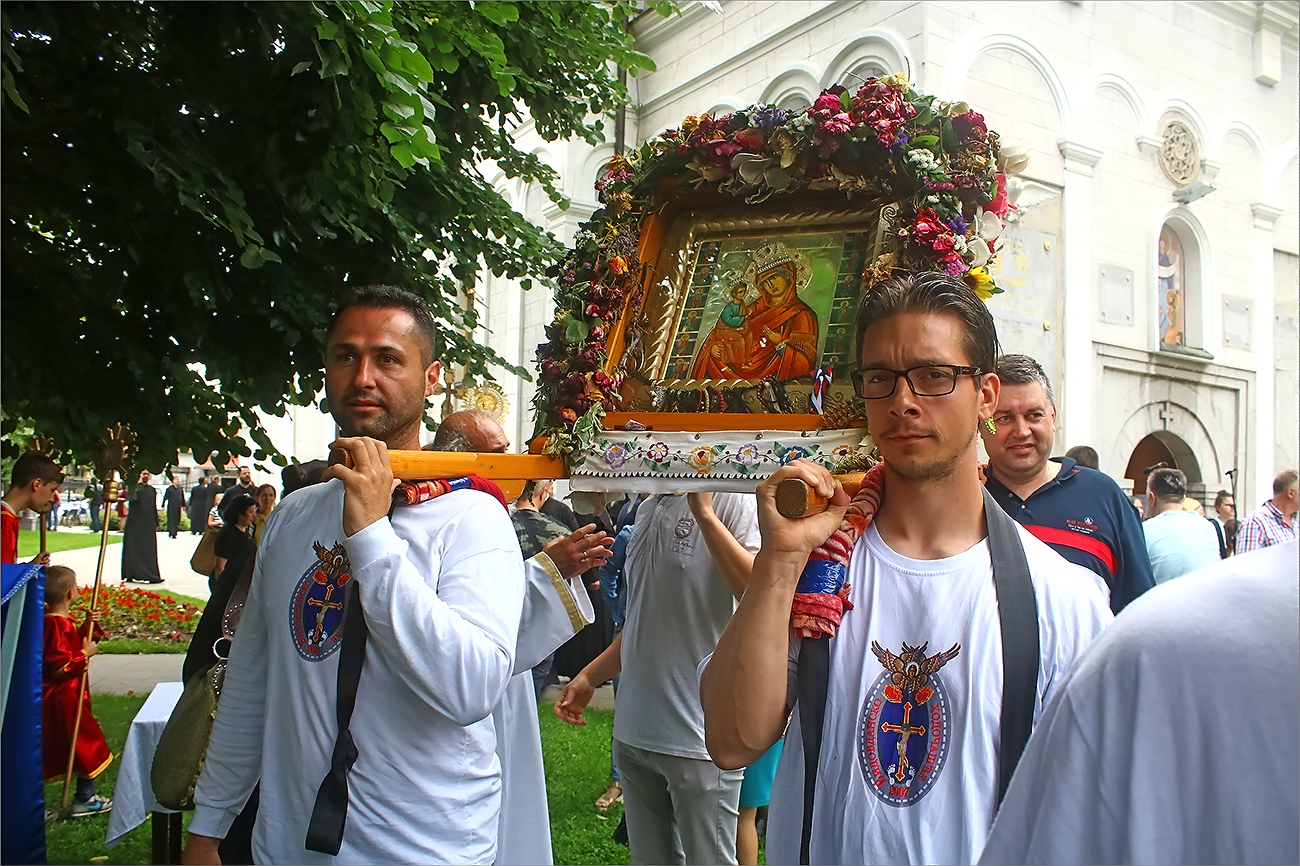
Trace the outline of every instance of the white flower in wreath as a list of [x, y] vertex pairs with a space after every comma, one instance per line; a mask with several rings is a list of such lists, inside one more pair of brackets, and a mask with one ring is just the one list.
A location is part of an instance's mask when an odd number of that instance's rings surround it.
[[734, 458], [735, 463], [746, 468], [751, 468], [759, 463], [762, 458], [762, 453], [758, 446], [754, 443], [747, 443], [738, 449]]
[[661, 464], [666, 462], [669, 456], [669, 448], [664, 442], [655, 442], [649, 448], [646, 453], [646, 458], [650, 461], [657, 464]]
[[603, 456], [610, 469], [616, 471], [623, 467], [631, 456], [631, 452], [624, 443], [616, 442], [609, 445], [604, 452]]

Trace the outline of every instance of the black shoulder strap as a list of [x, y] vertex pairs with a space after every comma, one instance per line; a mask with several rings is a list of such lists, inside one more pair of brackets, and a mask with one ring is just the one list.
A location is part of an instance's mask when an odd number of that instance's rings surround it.
[[354, 582], [347, 604], [345, 628], [339, 653], [336, 712], [338, 731], [330, 769], [320, 785], [308, 828], [305, 847], [310, 850], [337, 856], [341, 846], [348, 807], [348, 786], [347, 775], [359, 754], [350, 732], [350, 720], [353, 713], [360, 676], [364, 661], [368, 632], [362, 607], [360, 587]]
[[[1040, 660], [1037, 607], [1025, 552], [1015, 523], [983, 489], [991, 558], [1003, 649], [1003, 689], [1000, 740], [998, 801], [1000, 805], [1031, 732]], [[816, 781], [829, 680], [829, 639], [802, 639], [798, 664], [798, 700], [805, 761], [804, 802], [799, 864], [810, 864], [810, 842]]]
[[824, 635], [817, 638], [802, 638], [797, 670], [797, 702], [800, 714], [800, 725], [804, 749], [804, 800], [799, 863], [804, 866], [810, 863], [810, 842], [816, 784], [828, 687], [829, 671], [830, 639]]
[[1003, 652], [1003, 687], [999, 760], [998, 801], [1000, 805], [1032, 730], [1034, 707], [1040, 663], [1040, 645], [1037, 605], [1025, 552], [1016, 524], [987, 491], [983, 490], [995, 589], [997, 597]]

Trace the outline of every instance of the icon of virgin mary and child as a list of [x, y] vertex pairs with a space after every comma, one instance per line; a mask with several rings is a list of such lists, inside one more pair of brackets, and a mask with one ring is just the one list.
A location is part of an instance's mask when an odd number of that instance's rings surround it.
[[730, 283], [727, 289], [729, 300], [697, 353], [691, 376], [696, 379], [727, 379], [760, 380], [769, 376], [785, 379], [809, 374], [815, 366], [819, 330], [817, 315], [798, 296], [811, 279], [812, 269], [806, 255], [777, 241], [764, 245], [754, 252], [751, 262], [742, 275]]

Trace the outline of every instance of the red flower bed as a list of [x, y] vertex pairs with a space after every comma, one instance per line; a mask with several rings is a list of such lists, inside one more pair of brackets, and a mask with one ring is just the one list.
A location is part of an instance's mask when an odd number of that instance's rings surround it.
[[[189, 642], [203, 612], [195, 605], [177, 600], [173, 596], [142, 589], [133, 589], [122, 586], [101, 586], [99, 602], [101, 613], [101, 624], [109, 640], [140, 639], [162, 643], [184, 644]], [[91, 599], [91, 588], [83, 587], [72, 606], [72, 616], [79, 621], [84, 617]]]

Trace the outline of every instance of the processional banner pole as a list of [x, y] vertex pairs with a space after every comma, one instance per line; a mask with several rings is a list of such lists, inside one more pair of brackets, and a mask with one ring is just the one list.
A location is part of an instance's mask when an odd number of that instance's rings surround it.
[[[108, 430], [107, 438], [99, 442], [96, 448], [96, 471], [104, 482], [104, 492], [103, 496], [105, 507], [97, 567], [87, 619], [82, 630], [83, 641], [93, 633], [93, 621], [88, 614], [97, 609], [108, 545], [109, 523], [108, 517], [112, 506], [119, 498], [119, 484], [115, 476], [125, 465], [134, 449], [134, 435], [126, 425], [118, 424]], [[87, 665], [80, 678], [71, 741], [64, 778], [61, 807], [66, 808], [69, 804], [77, 741], [82, 720], [86, 692], [88, 688], [89, 664], [87, 659]]]

